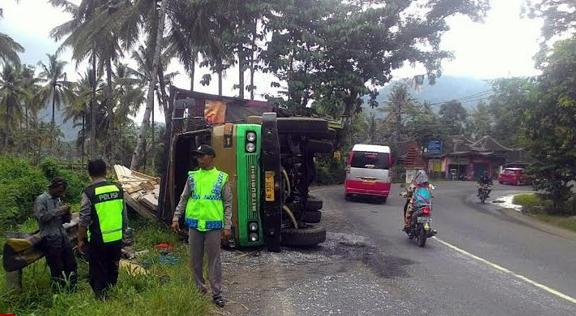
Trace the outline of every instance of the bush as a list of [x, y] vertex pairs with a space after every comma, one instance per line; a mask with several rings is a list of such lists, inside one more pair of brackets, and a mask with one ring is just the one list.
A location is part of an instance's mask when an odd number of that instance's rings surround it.
[[34, 203], [37, 196], [41, 194], [46, 190], [50, 180], [56, 177], [64, 177], [68, 182], [67, 194], [64, 198], [64, 203], [79, 203], [81, 191], [89, 184], [87, 175], [83, 173], [78, 173], [68, 170], [64, 170], [60, 169], [55, 161], [51, 160], [44, 160], [38, 168], [31, 166], [27, 160], [19, 158], [7, 157], [2, 157], [0, 160], [0, 234], [4, 235], [4, 231], [11, 228], [33, 216]]
[[318, 158], [315, 164], [316, 168], [316, 176], [313, 182], [320, 185], [330, 185], [343, 184], [345, 180], [346, 174], [346, 165], [345, 161], [338, 160], [331, 157], [322, 158]]
[[545, 201], [540, 197], [534, 194], [527, 193], [529, 194], [521, 194], [514, 196], [512, 203], [518, 205], [531, 207], [538, 206], [543, 206], [545, 205]]
[[0, 230], [8, 229], [16, 224], [21, 223], [33, 215], [33, 209], [35, 198], [46, 189], [48, 182], [42, 172], [30, 166], [26, 160], [16, 158], [4, 157], [0, 159]]
[[69, 170], [61, 170], [58, 176], [62, 177], [66, 179], [68, 183], [68, 185], [64, 199], [65, 203], [76, 203], [80, 202], [81, 198], [81, 193], [90, 183], [89, 176], [85, 173], [80, 173]]
[[84, 172], [77, 172], [70, 170], [65, 170], [59, 167], [58, 163], [52, 159], [47, 159], [43, 160], [39, 167], [42, 171], [47, 180], [50, 181], [56, 177], [61, 177], [67, 180], [68, 185], [65, 196], [63, 199], [65, 203], [78, 203], [80, 200], [81, 194], [84, 188], [89, 185], [89, 179], [88, 175]]

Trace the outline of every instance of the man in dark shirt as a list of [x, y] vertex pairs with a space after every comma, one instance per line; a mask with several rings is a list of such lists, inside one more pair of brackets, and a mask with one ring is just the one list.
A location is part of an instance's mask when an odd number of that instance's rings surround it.
[[67, 185], [66, 179], [60, 178], [54, 178], [48, 187], [48, 191], [37, 197], [35, 202], [34, 213], [36, 219], [39, 225], [41, 237], [43, 238], [42, 245], [46, 252], [46, 259], [51, 272], [53, 290], [65, 287], [69, 290], [74, 289], [77, 281], [76, 274], [77, 266], [70, 241], [67, 236], [67, 232], [62, 225], [71, 220], [71, 210], [69, 205], [63, 205], [60, 198], [64, 195]]

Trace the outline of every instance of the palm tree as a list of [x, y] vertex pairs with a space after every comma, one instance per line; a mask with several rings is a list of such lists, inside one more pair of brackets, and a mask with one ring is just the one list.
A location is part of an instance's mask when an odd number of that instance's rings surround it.
[[168, 49], [181, 63], [190, 76], [190, 90], [194, 91], [195, 68], [198, 61], [199, 54], [206, 55], [206, 51], [208, 47], [217, 45], [217, 39], [213, 32], [214, 26], [213, 19], [214, 13], [219, 11], [220, 1], [171, 1], [167, 12], [171, 27], [167, 38], [168, 42]]
[[[170, 61], [173, 51], [167, 48], [161, 55], [161, 61], [158, 70], [158, 74], [159, 86], [156, 90], [156, 94], [158, 101], [160, 111], [164, 110], [166, 116], [170, 114], [167, 108], [167, 95], [165, 89], [165, 84], [172, 82], [174, 78], [178, 75], [178, 72], [172, 72], [165, 74], [164, 72]], [[128, 73], [139, 80], [142, 87], [146, 86], [149, 82], [152, 75], [151, 66], [152, 68], [152, 61], [147, 57], [145, 48], [141, 45], [137, 50], [132, 53], [132, 59], [137, 63], [137, 69], [128, 68]], [[153, 153], [156, 145], [155, 140], [155, 123], [154, 112], [153, 109], [151, 115], [152, 139], [151, 144]], [[155, 161], [152, 158], [152, 164], [154, 168]]]
[[[9, 62], [20, 63], [20, 60], [18, 54], [24, 52], [24, 48], [5, 33], [0, 32], [0, 61], [4, 63]], [[3, 11], [0, 7], [0, 19], [3, 18]]]
[[3, 142], [3, 147], [6, 151], [8, 149], [9, 141], [14, 129], [18, 126], [23, 116], [22, 105], [25, 98], [26, 98], [27, 92], [22, 86], [22, 66], [18, 64], [14, 65], [10, 63], [6, 63], [0, 75], [0, 105], [1, 111], [4, 115], [4, 125], [2, 130]]
[[149, 83], [146, 101], [146, 107], [140, 133], [133, 156], [130, 169], [137, 169], [141, 164], [144, 148], [145, 136], [150, 125], [150, 116], [153, 111], [154, 93], [154, 88], [156, 85], [158, 69], [160, 64], [161, 51], [162, 47], [162, 40], [164, 36], [165, 19], [167, 6], [169, 0], [161, 0], [161, 5], [158, 20], [158, 26], [155, 35], [155, 49], [153, 57], [151, 76], [151, 79]]
[[78, 133], [77, 142], [77, 147], [81, 148], [82, 163], [84, 161], [85, 151], [85, 145], [88, 138], [86, 131], [88, 126], [91, 126], [90, 106], [92, 99], [93, 86], [96, 86], [97, 98], [101, 98], [101, 91], [103, 90], [102, 83], [99, 77], [95, 83], [92, 81], [94, 77], [94, 70], [89, 68], [83, 76], [73, 85], [75, 101], [64, 108], [64, 121], [67, 122], [72, 121], [75, 127], [81, 127]]
[[[47, 0], [55, 7], [60, 7], [66, 12], [72, 15], [72, 19], [52, 29], [50, 35], [57, 41], [64, 39], [60, 49], [71, 46], [73, 53], [73, 57], [78, 63], [88, 57], [91, 59], [92, 69], [96, 69], [98, 60], [96, 49], [98, 44], [90, 40], [89, 35], [91, 31], [89, 23], [94, 17], [99, 6], [106, 2], [102, 0], [82, 0], [79, 5], [67, 0]], [[96, 85], [98, 72], [94, 70], [91, 82], [95, 85], [92, 88], [92, 93], [90, 103], [90, 116], [92, 121], [96, 121], [98, 109], [96, 108], [97, 104], [97, 89]], [[92, 125], [90, 129], [90, 137], [91, 141], [90, 152], [91, 157], [97, 157], [97, 144], [96, 125]]]
[[[135, 116], [145, 101], [144, 91], [143, 88], [146, 83], [137, 78], [134, 78], [130, 69], [127, 64], [119, 63], [115, 63], [114, 90], [115, 102], [117, 106], [114, 124], [119, 132], [118, 139], [119, 141], [114, 144], [120, 147], [123, 142], [124, 134], [123, 132], [125, 125], [132, 121], [127, 117], [130, 115]], [[114, 157], [122, 162], [122, 158], [119, 150], [115, 152], [118, 156]]]
[[388, 114], [384, 122], [389, 122], [395, 124], [395, 141], [397, 144], [400, 140], [402, 127], [403, 129], [404, 115], [408, 112], [413, 112], [417, 102], [410, 94], [407, 84], [403, 83], [399, 83], [394, 85], [388, 98], [388, 100], [383, 108], [378, 110], [379, 112], [383, 112]]
[[[39, 90], [36, 95], [36, 100], [43, 105], [47, 104], [51, 99], [52, 108], [51, 125], [51, 133], [54, 132], [55, 122], [55, 113], [57, 108], [59, 109], [63, 103], [72, 103], [74, 99], [72, 89], [72, 83], [67, 80], [67, 76], [64, 70], [67, 62], [59, 60], [57, 54], [47, 54], [48, 58], [48, 63], [38, 62], [42, 70], [39, 76], [44, 85]], [[53, 137], [51, 136], [49, 151], [50, 155], [52, 153], [53, 141]]]
[[21, 77], [22, 79], [21, 86], [27, 93], [25, 97], [23, 105], [25, 113], [25, 120], [24, 125], [28, 130], [29, 126], [29, 120], [30, 116], [35, 116], [40, 109], [38, 103], [34, 102], [34, 95], [38, 92], [39, 86], [38, 87], [39, 78], [36, 76], [34, 67], [27, 65], [23, 65], [21, 69]]

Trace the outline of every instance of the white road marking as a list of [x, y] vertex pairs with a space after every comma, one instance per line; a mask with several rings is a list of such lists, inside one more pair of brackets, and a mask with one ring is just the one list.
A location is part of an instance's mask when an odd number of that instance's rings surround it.
[[469, 257], [486, 264], [498, 270], [508, 274], [527, 283], [546, 291], [552, 294], [572, 303], [576, 304], [576, 299], [544, 285], [536, 282], [526, 277], [516, 273], [501, 266], [479, 257], [457, 247], [434, 236], [433, 239], [446, 246]]

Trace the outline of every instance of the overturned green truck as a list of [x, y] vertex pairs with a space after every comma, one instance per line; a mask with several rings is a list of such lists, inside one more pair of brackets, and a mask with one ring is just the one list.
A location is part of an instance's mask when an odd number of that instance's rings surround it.
[[188, 171], [198, 167], [191, 151], [203, 144], [211, 145], [217, 152], [216, 167], [227, 173], [234, 197], [232, 239], [223, 241], [241, 247], [265, 246], [270, 251], [280, 251], [281, 246], [312, 246], [325, 242], [326, 230], [318, 224], [321, 220], [323, 201], [309, 194], [309, 188], [315, 177], [314, 157], [319, 154], [332, 154], [336, 130], [330, 127], [329, 121], [321, 118], [299, 117], [291, 116], [267, 102], [217, 96], [184, 90], [172, 87], [170, 100], [172, 109], [171, 140], [166, 161], [166, 171], [162, 179], [158, 208], [160, 217], [166, 222], [170, 222], [186, 181]]

